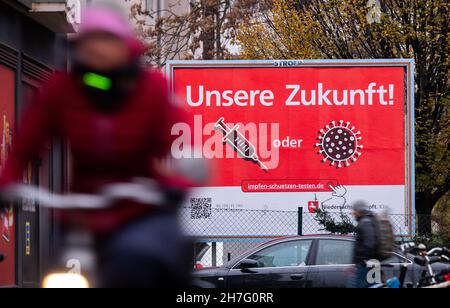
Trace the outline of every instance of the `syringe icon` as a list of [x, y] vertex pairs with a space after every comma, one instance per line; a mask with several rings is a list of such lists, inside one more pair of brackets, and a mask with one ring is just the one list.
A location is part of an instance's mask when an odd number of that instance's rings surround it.
[[222, 116], [215, 124], [215, 128], [221, 130], [224, 134], [223, 142], [228, 144], [246, 160], [250, 160], [258, 164], [263, 170], [267, 172], [269, 170], [260, 160], [258, 155], [257, 155], [255, 146], [242, 135], [239, 131], [239, 125], [235, 125], [232, 129], [225, 123], [225, 120]]

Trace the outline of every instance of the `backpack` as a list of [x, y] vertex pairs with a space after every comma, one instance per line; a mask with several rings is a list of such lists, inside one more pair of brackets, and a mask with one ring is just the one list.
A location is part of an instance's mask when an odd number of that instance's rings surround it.
[[373, 214], [373, 220], [375, 228], [377, 245], [376, 246], [376, 254], [377, 258], [381, 261], [388, 259], [391, 257], [395, 247], [395, 239], [392, 225], [388, 217], [387, 213], [384, 212], [380, 214]]

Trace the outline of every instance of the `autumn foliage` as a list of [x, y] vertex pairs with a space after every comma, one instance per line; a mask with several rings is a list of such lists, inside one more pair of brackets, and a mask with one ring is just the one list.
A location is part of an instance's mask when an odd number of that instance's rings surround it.
[[[449, 3], [444, 0], [315, 0], [302, 1], [286, 0], [274, 0], [271, 9], [254, 15], [251, 21], [240, 27], [238, 35], [243, 57], [249, 59], [309, 59], [332, 58], [345, 59], [368, 58], [414, 58], [416, 65], [415, 77], [416, 156], [416, 207], [418, 214], [430, 214], [434, 206], [441, 200], [448, 200], [450, 185], [449, 175], [450, 167], [450, 128], [449, 121], [450, 93], [449, 70], [450, 66]], [[426, 227], [431, 225], [425, 221]]]

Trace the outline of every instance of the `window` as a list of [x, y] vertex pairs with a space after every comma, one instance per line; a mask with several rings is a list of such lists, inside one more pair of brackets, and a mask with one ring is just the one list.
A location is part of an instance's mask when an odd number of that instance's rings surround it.
[[312, 241], [310, 240], [303, 240], [299, 241], [292, 241], [275, 245], [268, 248], [264, 249], [248, 258], [254, 260], [258, 261], [258, 267], [262, 268], [277, 267], [294, 267], [298, 266], [305, 265]]
[[145, 9], [149, 11], [152, 11], [154, 9], [153, 6], [153, 0], [145, 0]]
[[320, 240], [318, 245], [317, 258], [316, 265], [339, 265], [352, 264], [354, 243], [352, 241], [336, 240]]

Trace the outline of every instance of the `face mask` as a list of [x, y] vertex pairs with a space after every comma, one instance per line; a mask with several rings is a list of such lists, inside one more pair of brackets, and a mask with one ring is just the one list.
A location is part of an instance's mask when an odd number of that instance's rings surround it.
[[91, 69], [80, 63], [75, 62], [73, 66], [73, 73], [77, 78], [81, 84], [84, 92], [89, 98], [90, 102], [94, 105], [95, 108], [103, 112], [112, 112], [116, 111], [124, 104], [131, 93], [133, 88], [132, 86], [136, 81], [141, 69], [138, 62], [125, 67], [113, 70], [102, 72]]

